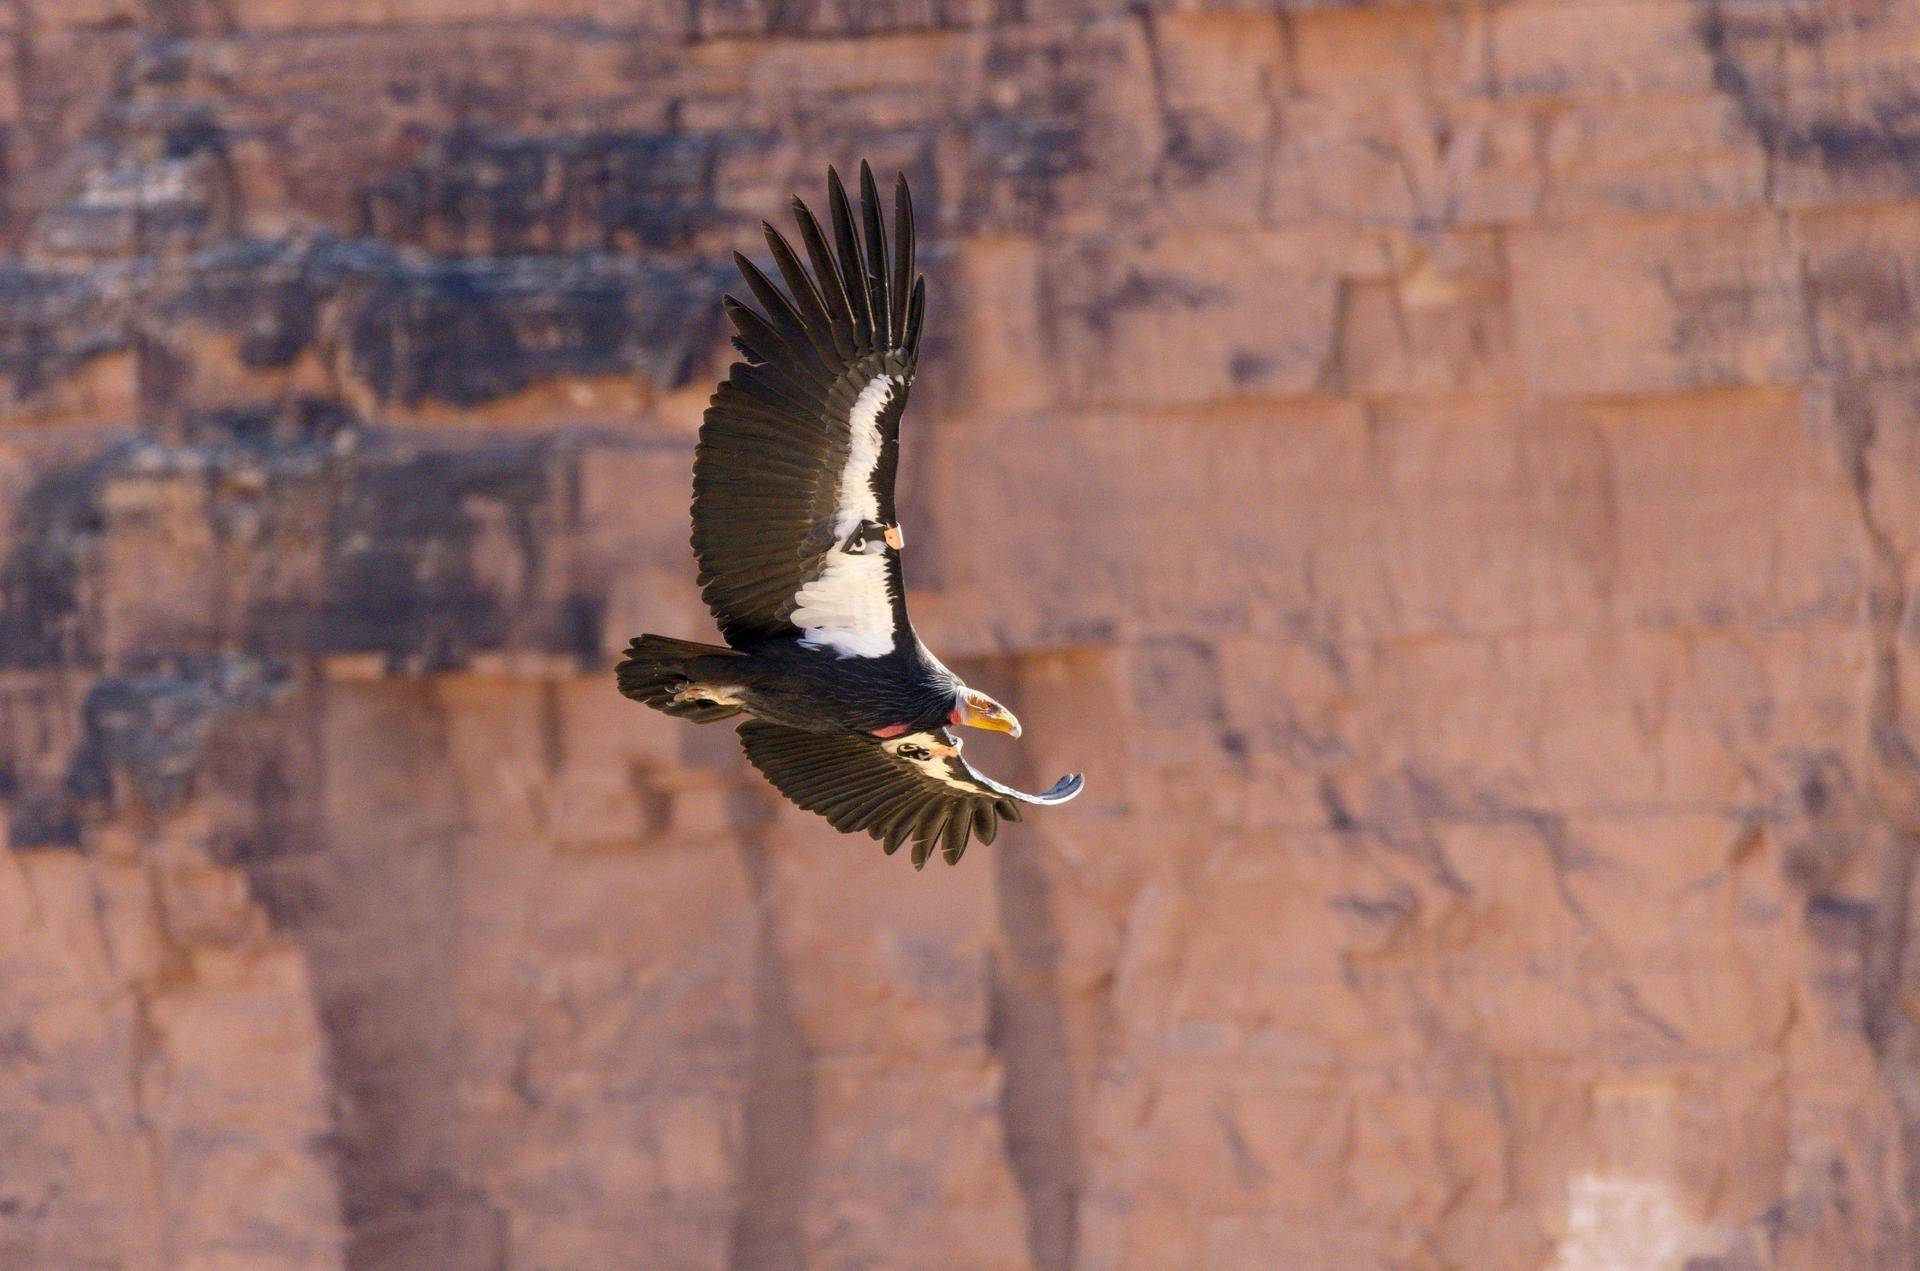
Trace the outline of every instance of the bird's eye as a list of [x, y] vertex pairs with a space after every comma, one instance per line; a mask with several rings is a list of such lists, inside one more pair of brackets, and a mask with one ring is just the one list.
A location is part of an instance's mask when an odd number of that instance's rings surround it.
[[916, 761], [925, 759], [929, 757], [929, 752], [920, 746], [907, 746], [899, 749], [898, 753], [907, 759]]

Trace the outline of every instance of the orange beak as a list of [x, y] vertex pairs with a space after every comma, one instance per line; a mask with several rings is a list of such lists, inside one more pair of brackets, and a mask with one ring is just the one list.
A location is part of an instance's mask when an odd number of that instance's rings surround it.
[[904, 535], [898, 525], [887, 526], [883, 536], [884, 540], [888, 546], [896, 550], [901, 550], [904, 546]]
[[976, 708], [971, 697], [964, 701], [959, 722], [964, 725], [988, 730], [1005, 732], [1017, 739], [1021, 733], [1021, 727], [1016, 717], [989, 699], [989, 709]]

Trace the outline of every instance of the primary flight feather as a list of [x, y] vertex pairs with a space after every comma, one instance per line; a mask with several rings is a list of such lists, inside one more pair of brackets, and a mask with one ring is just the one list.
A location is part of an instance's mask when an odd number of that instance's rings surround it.
[[617, 670], [621, 692], [669, 714], [703, 723], [747, 714], [738, 731], [748, 758], [784, 796], [845, 832], [865, 830], [891, 852], [910, 841], [916, 868], [936, 849], [956, 863], [972, 835], [991, 843], [1001, 819], [1020, 820], [1020, 804], [1061, 804], [1079, 794], [1084, 778], [1073, 773], [1037, 796], [985, 778], [963, 759], [952, 726], [967, 725], [1020, 734], [1018, 720], [994, 699], [961, 683], [918, 639], [907, 614], [900, 558], [906, 542], [893, 503], [900, 424], [917, 363], [926, 291], [915, 269], [913, 215], [905, 176], [896, 181], [891, 246], [871, 170], [863, 162], [858, 219], [836, 172], [828, 172], [828, 228], [797, 197], [792, 206], [806, 260], [770, 224], [763, 227], [779, 283], [741, 254], [734, 257], [758, 308], [723, 297], [741, 355], [705, 411], [694, 464], [693, 541], [703, 593], [727, 647], [646, 634], [633, 641]]

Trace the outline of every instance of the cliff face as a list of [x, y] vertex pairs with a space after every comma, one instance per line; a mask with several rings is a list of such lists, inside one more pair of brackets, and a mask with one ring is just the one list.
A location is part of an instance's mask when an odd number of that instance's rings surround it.
[[[1920, 545], [1920, 9], [1897, 0], [1286, 3], [1279, 14], [1101, 3], [317, 0], [301, 5], [20, 0], [0, 20], [0, 805], [0, 1262], [11, 1267], [1894, 1267], [1920, 1258], [1920, 974], [1910, 928], [1920, 816], [1913, 596]], [[944, 656], [1023, 715], [1026, 741], [974, 749], [1009, 780], [1087, 769], [1085, 797], [923, 876], [776, 800], [721, 730], [681, 726], [617, 698], [608, 667], [640, 629], [704, 637], [684, 521], [693, 430], [726, 354], [717, 297], [761, 218], [860, 156], [913, 178], [933, 298], [903, 482], [917, 625]]]

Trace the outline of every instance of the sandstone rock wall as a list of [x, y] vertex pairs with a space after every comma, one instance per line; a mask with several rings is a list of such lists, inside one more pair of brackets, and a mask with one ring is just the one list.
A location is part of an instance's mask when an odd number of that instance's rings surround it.
[[[1907, 0], [1511, 0], [1169, 5], [1073, 0], [18, 1], [0, 24], [0, 809], [0, 1262], [10, 1267], [1802, 1268], [1911, 1266], [1920, 1255], [1920, 972], [1910, 923], [1920, 812], [1914, 597], [1920, 548], [1920, 7]], [[972, 679], [1017, 705], [1027, 740], [975, 749], [1009, 779], [1088, 769], [1086, 797], [922, 876], [777, 801], [720, 730], [680, 726], [617, 698], [607, 668], [637, 630], [704, 636], [684, 524], [692, 430], [726, 354], [716, 299], [762, 218], [860, 156], [913, 178], [933, 296], [903, 487], [918, 627]]]

